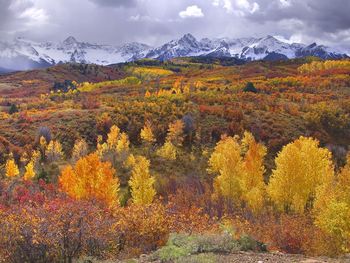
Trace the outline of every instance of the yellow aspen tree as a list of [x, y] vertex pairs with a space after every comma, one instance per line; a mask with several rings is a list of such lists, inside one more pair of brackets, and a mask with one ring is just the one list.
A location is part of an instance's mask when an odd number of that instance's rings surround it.
[[243, 166], [243, 160], [241, 156], [241, 148], [237, 137], [225, 137], [217, 144], [209, 160], [209, 168], [208, 170], [210, 173], [219, 174], [214, 181], [214, 189], [216, 194], [224, 197], [231, 202], [240, 204], [241, 200], [242, 192], [240, 184], [242, 173], [244, 173]]
[[58, 161], [63, 157], [62, 146], [60, 142], [59, 141], [51, 140], [47, 147], [46, 152], [46, 157], [49, 162], [54, 162]]
[[176, 160], [177, 156], [177, 149], [170, 141], [166, 141], [162, 147], [156, 151], [156, 153], [158, 156], [168, 160]]
[[35, 175], [34, 164], [31, 160], [26, 166], [25, 169], [24, 177], [23, 175], [24, 180], [30, 180], [34, 178], [36, 174]]
[[107, 143], [105, 143], [104, 144], [103, 139], [101, 135], [98, 135], [97, 142], [96, 152], [100, 158], [102, 158], [106, 152], [107, 152], [109, 147], [108, 147]]
[[19, 169], [12, 156], [12, 153], [10, 156], [10, 159], [8, 159], [5, 165], [5, 175], [10, 178], [15, 177], [19, 175]]
[[177, 120], [169, 125], [168, 132], [166, 140], [171, 142], [171, 143], [177, 147], [178, 147], [182, 146], [184, 138], [184, 124], [182, 120]]
[[107, 136], [107, 140], [105, 144], [101, 142], [98, 145], [97, 150], [99, 153], [103, 158], [104, 159], [108, 158], [113, 164], [114, 165], [116, 165], [116, 162], [122, 161], [123, 163], [129, 154], [130, 142], [127, 134], [125, 133], [121, 133], [119, 128], [115, 125], [111, 127], [110, 131]]
[[126, 133], [121, 133], [120, 137], [117, 143], [116, 149], [118, 153], [127, 153], [129, 151], [130, 143], [128, 136]]
[[88, 146], [84, 139], [80, 139], [75, 142], [72, 153], [72, 158], [73, 162], [75, 162], [81, 158], [87, 155], [88, 153]]
[[34, 150], [31, 155], [30, 162], [32, 162], [34, 166], [35, 169], [37, 169], [39, 165], [41, 158], [41, 154], [39, 150]]
[[131, 177], [129, 181], [129, 185], [131, 188], [131, 192], [133, 203], [140, 205], [147, 205], [152, 203], [156, 193], [154, 186], [155, 180], [150, 174], [150, 170], [149, 169], [150, 165], [150, 161], [145, 158], [146, 157], [141, 156], [137, 156], [130, 162], [132, 165]]
[[20, 161], [22, 165], [26, 165], [30, 160], [29, 159], [28, 153], [26, 152], [24, 152], [21, 156]]
[[147, 90], [145, 94], [146, 99], [147, 98], [151, 97], [151, 93]]
[[70, 197], [77, 199], [92, 200], [96, 200], [106, 204], [106, 205], [110, 207], [118, 205], [119, 201], [118, 197], [119, 187], [119, 181], [115, 173], [116, 173], [109, 162], [101, 162], [97, 154], [95, 153], [82, 158], [83, 159], [78, 160], [74, 167], [68, 165], [62, 172], [59, 181], [60, 189], [67, 193]]
[[116, 150], [120, 135], [120, 130], [117, 126], [113, 125], [110, 130], [110, 131], [107, 136], [107, 145], [110, 150]]
[[263, 207], [264, 202], [264, 198], [266, 191], [266, 186], [264, 182], [264, 175], [265, 171], [264, 162], [264, 158], [267, 154], [267, 150], [265, 146], [257, 142], [251, 133], [245, 132], [242, 141], [241, 146], [245, 152], [243, 162], [243, 168], [245, 172], [242, 173], [241, 186], [243, 198], [247, 205], [251, 208], [253, 212], [258, 213]]
[[269, 196], [279, 209], [287, 212], [292, 211], [299, 213], [303, 213], [307, 208], [312, 208], [316, 193], [319, 189], [328, 184], [334, 177], [334, 165], [333, 167], [331, 152], [327, 149], [319, 147], [319, 142], [312, 138], [300, 137], [299, 139], [285, 146], [275, 159], [276, 167], [271, 176], [267, 189]]
[[151, 124], [150, 122], [146, 122], [142, 130], [141, 131], [140, 135], [143, 142], [147, 144], [152, 144], [156, 142], [156, 140], [152, 130]]
[[349, 253], [350, 249], [350, 172], [350, 155], [348, 155], [346, 166], [341, 171], [332, 183], [322, 188], [317, 194], [314, 208], [314, 212], [316, 216], [315, 220], [315, 224], [326, 233], [333, 237], [333, 243], [337, 243], [333, 246], [339, 250], [331, 252], [335, 255], [342, 253]]
[[46, 151], [48, 144], [48, 143], [45, 138], [44, 136], [41, 136], [39, 140], [41, 155], [42, 158], [45, 158], [46, 156]]

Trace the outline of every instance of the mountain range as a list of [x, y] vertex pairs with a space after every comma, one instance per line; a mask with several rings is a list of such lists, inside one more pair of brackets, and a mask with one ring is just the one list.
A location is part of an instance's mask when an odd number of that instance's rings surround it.
[[345, 53], [323, 45], [319, 45], [315, 43], [308, 45], [297, 43], [290, 44], [282, 41], [270, 35], [262, 38], [217, 38], [213, 39], [205, 38], [198, 40], [191, 34], [187, 34], [179, 39], [173, 40], [158, 47], [152, 47], [148, 45], [134, 42], [119, 46], [96, 44], [81, 42], [71, 36], [61, 42], [37, 42], [21, 38], [17, 38], [10, 42], [0, 41], [0, 72], [23, 70], [46, 67], [62, 63], [72, 62], [105, 65], [134, 61], [139, 59], [148, 58], [157, 59], [163, 61], [178, 57], [196, 57], [201, 56], [222, 58], [220, 57], [232, 57], [246, 61], [259, 60], [281, 60], [297, 58], [309, 56], [315, 56], [324, 59], [339, 59], [349, 57]]

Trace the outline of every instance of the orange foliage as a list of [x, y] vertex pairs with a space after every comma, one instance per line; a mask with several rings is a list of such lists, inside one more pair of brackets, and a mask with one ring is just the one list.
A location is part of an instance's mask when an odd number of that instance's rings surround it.
[[74, 167], [69, 166], [64, 169], [59, 179], [60, 188], [70, 196], [76, 199], [96, 200], [104, 203], [109, 206], [113, 206], [118, 205], [119, 201], [118, 202], [119, 180], [115, 176], [115, 171], [108, 162], [101, 162], [97, 154], [91, 154], [79, 160]]

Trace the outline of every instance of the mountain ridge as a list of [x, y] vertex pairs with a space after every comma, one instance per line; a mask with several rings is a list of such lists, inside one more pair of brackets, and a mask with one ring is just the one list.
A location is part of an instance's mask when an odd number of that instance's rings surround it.
[[232, 57], [246, 61], [261, 60], [281, 60], [313, 56], [319, 57], [323, 59], [336, 59], [347, 58], [348, 56], [345, 52], [343, 53], [326, 46], [313, 43], [309, 45], [297, 43], [286, 43], [270, 35], [259, 38], [215, 38], [213, 39], [205, 38], [198, 40], [191, 34], [188, 33], [178, 39], [172, 40], [157, 47], [152, 47], [142, 43], [133, 42], [118, 46], [91, 43], [78, 41], [75, 37], [70, 36], [61, 42], [36, 42], [21, 38], [17, 38], [11, 42], [6, 42], [0, 41], [0, 67], [10, 70], [25, 70], [51, 66], [57, 64], [70, 62], [106, 65], [133, 61], [145, 58], [150, 58], [163, 61], [178, 57], [191, 57], [204, 56], [221, 58], [222, 57]]

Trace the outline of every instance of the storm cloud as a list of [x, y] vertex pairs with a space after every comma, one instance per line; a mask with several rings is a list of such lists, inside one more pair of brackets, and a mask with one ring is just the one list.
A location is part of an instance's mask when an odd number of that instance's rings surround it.
[[349, 50], [350, 44], [350, 0], [201, 0], [178, 0], [174, 1], [160, 0], [60, 0], [53, 1], [41, 0], [0, 0], [0, 39], [11, 38], [18, 36], [39, 40], [62, 40], [71, 34], [79, 40], [102, 43], [119, 44], [131, 41], [136, 41], [154, 45], [179, 37], [186, 33], [191, 33], [197, 37], [241, 37], [275, 35], [292, 42], [317, 43], [340, 47]]

